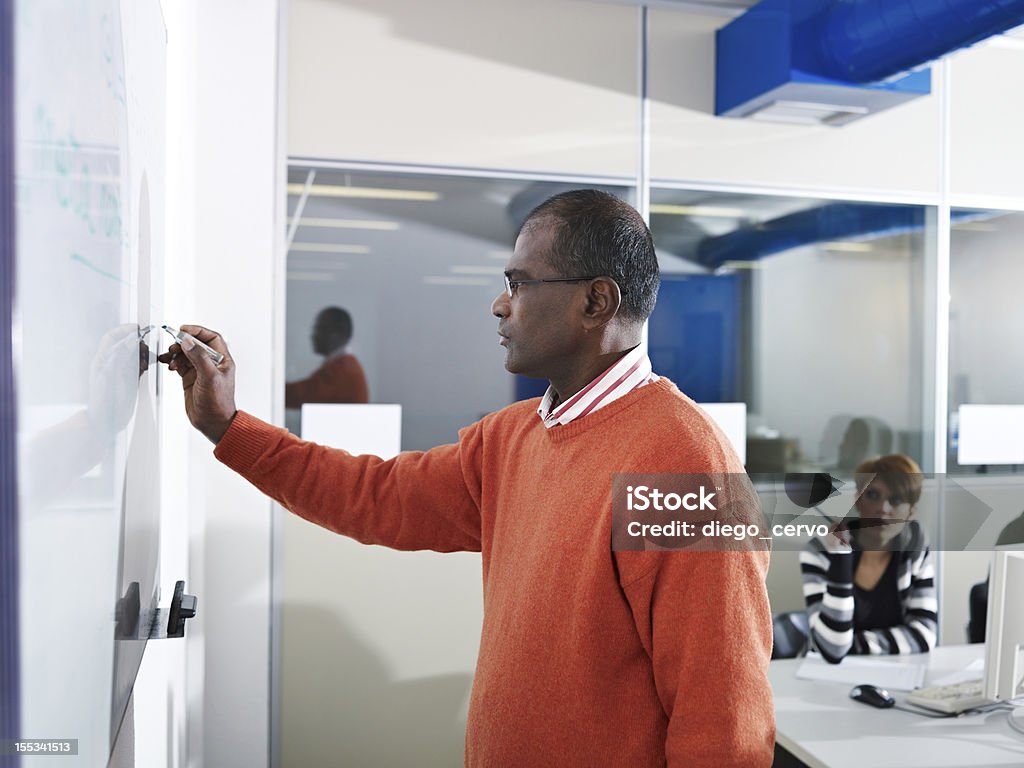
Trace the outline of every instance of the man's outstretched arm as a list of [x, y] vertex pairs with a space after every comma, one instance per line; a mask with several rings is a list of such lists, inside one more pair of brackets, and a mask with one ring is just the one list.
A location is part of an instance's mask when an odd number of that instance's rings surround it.
[[480, 429], [478, 424], [464, 430], [459, 444], [440, 447], [427, 452], [408, 452], [388, 461], [372, 456], [353, 456], [344, 451], [307, 443], [234, 407], [234, 363], [220, 334], [198, 326], [181, 326], [181, 330], [193, 335], [225, 356], [219, 364], [188, 339], [173, 346], [159, 359], [182, 376], [186, 412], [192, 424], [218, 446], [214, 455], [288, 509], [313, 522], [366, 543], [374, 543], [399, 549], [480, 550], [480, 530], [478, 456]]

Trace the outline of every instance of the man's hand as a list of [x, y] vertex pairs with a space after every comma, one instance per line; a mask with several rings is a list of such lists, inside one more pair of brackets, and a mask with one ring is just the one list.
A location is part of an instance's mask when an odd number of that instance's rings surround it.
[[182, 325], [179, 330], [198, 339], [224, 355], [224, 359], [219, 365], [189, 338], [171, 345], [168, 351], [158, 357], [159, 362], [168, 364], [169, 370], [176, 371], [181, 376], [184, 392], [186, 413], [192, 425], [216, 445], [228, 429], [237, 411], [234, 400], [234, 362], [222, 338], [218, 333], [198, 325]]

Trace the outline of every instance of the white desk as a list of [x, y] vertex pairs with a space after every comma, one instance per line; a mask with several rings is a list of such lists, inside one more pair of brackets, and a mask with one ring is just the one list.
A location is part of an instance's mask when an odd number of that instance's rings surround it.
[[[993, 768], [997, 766], [1024, 766], [1024, 735], [1010, 728], [1005, 709], [985, 714], [943, 719], [929, 718], [894, 709], [877, 709], [848, 698], [851, 685], [797, 679], [795, 673], [802, 659], [771, 661], [769, 676], [774, 690], [778, 744], [812, 768], [914, 768]], [[918, 658], [927, 668], [926, 685], [935, 679], [964, 668], [983, 655], [984, 645], [942, 646], [929, 654], [913, 657], [892, 657], [898, 663]], [[893, 693], [899, 704], [907, 694]]]

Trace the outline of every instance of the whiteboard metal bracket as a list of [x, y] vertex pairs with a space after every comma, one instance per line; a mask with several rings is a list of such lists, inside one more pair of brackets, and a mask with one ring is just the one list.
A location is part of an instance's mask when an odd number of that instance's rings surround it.
[[149, 634], [148, 639], [167, 639], [184, 637], [185, 631], [185, 621], [195, 617], [197, 610], [197, 596], [184, 594], [184, 581], [179, 579], [176, 583], [171, 603], [169, 608], [159, 608], [155, 611]]

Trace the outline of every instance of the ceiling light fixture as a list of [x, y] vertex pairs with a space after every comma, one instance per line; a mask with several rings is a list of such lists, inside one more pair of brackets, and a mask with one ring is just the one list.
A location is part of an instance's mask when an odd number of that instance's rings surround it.
[[[409, 201], [438, 201], [441, 197], [440, 193], [431, 191], [346, 186], [313, 184], [309, 188], [309, 195], [323, 197], [369, 199]], [[287, 185], [287, 194], [297, 196], [302, 195], [306, 188], [305, 184], [291, 183]]]
[[371, 252], [368, 246], [362, 245], [323, 243], [293, 242], [289, 249], [290, 252], [330, 253], [353, 254], [366, 254]]
[[841, 125], [867, 115], [870, 111], [867, 107], [859, 105], [843, 105], [823, 104], [809, 101], [787, 100], [774, 100], [744, 114], [743, 116], [765, 121], [802, 125]]
[[312, 218], [302, 218], [299, 222], [299, 227], [315, 227], [391, 231], [399, 229], [399, 222], [356, 219]]
[[449, 267], [450, 271], [454, 274], [481, 275], [487, 275], [500, 276], [504, 274], [504, 267], [488, 266], [464, 265], [456, 265]]
[[443, 276], [423, 276], [422, 283], [429, 285], [449, 285], [472, 286], [493, 286], [493, 281], [481, 278], [467, 277]]
[[874, 250], [873, 246], [869, 243], [865, 242], [838, 241], [826, 242], [822, 244], [824, 249], [835, 252], [842, 252], [859, 253], [870, 252]]
[[733, 218], [742, 218], [748, 214], [745, 210], [736, 208], [696, 205], [650, 204], [650, 213], [655, 214]]

